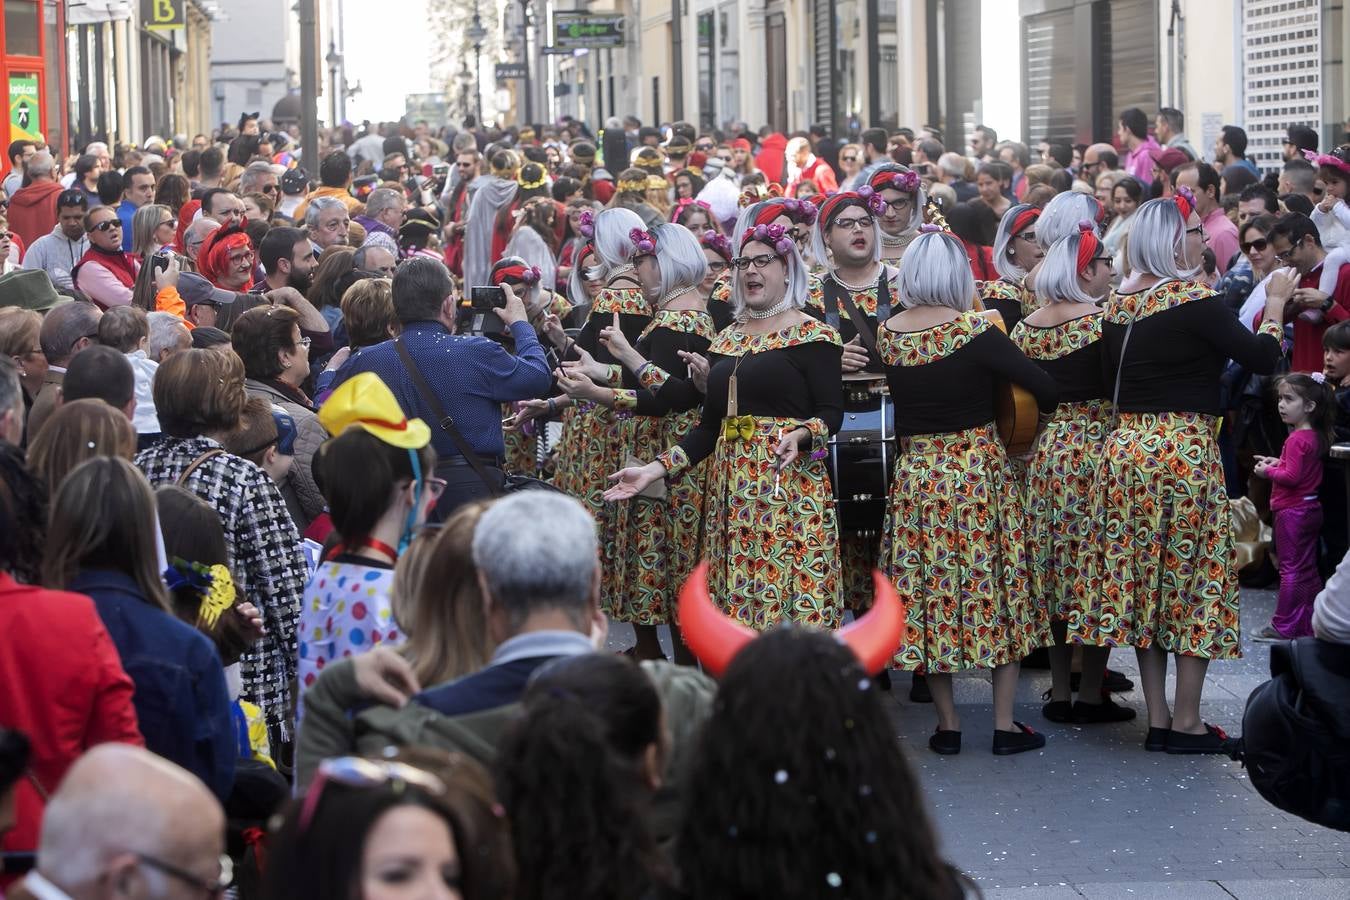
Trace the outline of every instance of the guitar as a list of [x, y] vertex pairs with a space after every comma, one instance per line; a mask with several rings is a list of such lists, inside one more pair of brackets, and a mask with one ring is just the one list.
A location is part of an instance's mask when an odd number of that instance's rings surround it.
[[[1033, 448], [1038, 432], [1039, 409], [1034, 396], [1019, 385], [1009, 382], [996, 384], [995, 392], [996, 428], [1009, 456], [1022, 456]], [[977, 298], [976, 307], [978, 312], [1006, 334], [1007, 328], [1002, 316], [997, 310], [985, 309]]]

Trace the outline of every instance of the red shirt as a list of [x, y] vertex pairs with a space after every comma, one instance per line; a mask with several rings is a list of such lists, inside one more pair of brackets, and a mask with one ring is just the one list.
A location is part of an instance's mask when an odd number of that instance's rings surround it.
[[[31, 772], [48, 794], [56, 790], [70, 766], [84, 751], [103, 742], [120, 742], [144, 746], [132, 701], [134, 687], [91, 600], [83, 595], [19, 584], [8, 573], [0, 572], [0, 719], [0, 726], [24, 732], [32, 743]], [[37, 847], [43, 801], [27, 779], [19, 779], [17, 799], [18, 824], [1, 845], [5, 851], [32, 851]]]
[[[1285, 322], [1292, 321], [1294, 334], [1291, 367], [1292, 371], [1309, 373], [1322, 371], [1324, 367], [1323, 335], [1331, 325], [1350, 319], [1350, 263], [1339, 269], [1336, 287], [1332, 295], [1333, 305], [1316, 323], [1301, 317], [1303, 310], [1290, 307], [1286, 309]], [[1300, 278], [1296, 288], [1318, 288], [1321, 275], [1321, 265]]]

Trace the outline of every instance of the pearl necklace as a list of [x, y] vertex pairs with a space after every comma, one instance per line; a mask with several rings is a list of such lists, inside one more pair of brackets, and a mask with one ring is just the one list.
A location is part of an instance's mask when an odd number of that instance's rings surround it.
[[609, 273], [608, 278], [611, 280], [623, 275], [635, 272], [635, 265], [631, 263], [627, 263], [614, 268]]
[[882, 231], [882, 245], [891, 247], [904, 246], [912, 240], [912, 235], [891, 236]]
[[661, 297], [657, 303], [657, 308], [662, 309], [677, 298], [696, 290], [696, 287], [681, 287], [675, 289]]
[[851, 284], [845, 281], [838, 275], [837, 271], [832, 271], [829, 276], [838, 284], [851, 292], [855, 293], [871, 289], [875, 287], [875, 281], [870, 281], [866, 284], [862, 286]]
[[786, 297], [774, 306], [764, 310], [747, 310], [750, 319], [762, 320], [771, 318], [787, 311], [792, 308], [792, 299]]

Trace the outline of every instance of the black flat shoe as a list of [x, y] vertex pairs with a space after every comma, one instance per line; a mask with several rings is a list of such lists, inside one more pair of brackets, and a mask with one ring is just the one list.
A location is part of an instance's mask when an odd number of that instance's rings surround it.
[[879, 675], [873, 681], [881, 691], [891, 691], [892, 685], [890, 673], [890, 669], [883, 669]]
[[1194, 735], [1169, 729], [1165, 751], [1170, 754], [1230, 754], [1234, 740], [1227, 737], [1226, 733], [1216, 726], [1206, 724], [1206, 734]]
[[1071, 723], [1073, 719], [1074, 704], [1069, 701], [1052, 701], [1044, 704], [1042, 708], [1043, 716], [1049, 721], [1062, 724]]
[[932, 703], [933, 699], [929, 688], [925, 676], [916, 672], [913, 676], [909, 696], [910, 701], [916, 703]]
[[1148, 752], [1164, 752], [1167, 748], [1167, 740], [1170, 729], [1162, 728], [1149, 727], [1144, 744], [1144, 749]]
[[928, 743], [931, 750], [941, 755], [954, 755], [959, 754], [961, 747], [961, 732], [957, 730], [944, 730], [939, 728], [931, 735]]
[[1092, 724], [1113, 723], [1133, 720], [1136, 716], [1136, 711], [1131, 708], [1117, 704], [1108, 695], [1103, 697], [1100, 703], [1092, 704], [1079, 700], [1074, 703], [1072, 709], [1072, 721], [1076, 724]]
[[[1120, 672], [1107, 669], [1103, 677], [1102, 689], [1104, 693], [1120, 693], [1132, 691], [1135, 686], [1133, 681]], [[1070, 690], [1076, 693], [1080, 691], [1081, 677], [1081, 672], [1075, 672], [1070, 675]]]
[[1015, 730], [1010, 731], [994, 730], [992, 751], [994, 755], [1012, 755], [1044, 747], [1046, 740], [1044, 736], [1034, 731], [1029, 727], [1019, 722], [1014, 722]]

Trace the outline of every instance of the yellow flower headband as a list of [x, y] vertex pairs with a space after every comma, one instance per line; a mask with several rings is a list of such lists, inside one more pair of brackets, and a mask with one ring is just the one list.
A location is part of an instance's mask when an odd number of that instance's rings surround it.
[[620, 192], [644, 193], [648, 187], [646, 179], [636, 180], [620, 180], [617, 184], [617, 190]]
[[518, 176], [517, 181], [520, 188], [526, 190], [533, 190], [545, 186], [547, 179], [546, 175], [541, 173], [540, 177], [536, 180], [531, 182], [527, 182]]

